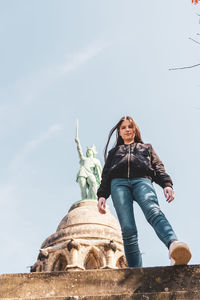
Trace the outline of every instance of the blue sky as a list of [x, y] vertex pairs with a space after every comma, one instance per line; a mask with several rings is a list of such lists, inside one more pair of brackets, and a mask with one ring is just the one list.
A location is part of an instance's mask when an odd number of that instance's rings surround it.
[[[161, 187], [156, 186], [160, 204], [164, 212], [172, 224], [179, 238], [190, 245], [193, 255], [191, 264], [199, 263], [199, 242], [197, 233], [200, 225], [199, 173], [200, 165], [199, 158], [200, 92], [199, 67], [183, 70], [169, 71], [169, 68], [188, 66], [200, 63], [200, 45], [191, 41], [189, 37], [199, 41], [200, 26], [199, 21], [200, 5], [192, 5], [190, 0], [147, 1], [115, 0], [106, 1], [30, 0], [0, 0], [0, 142], [1, 146], [0, 167], [0, 226], [1, 252], [0, 259], [1, 273], [29, 272], [29, 268], [36, 260], [39, 249], [44, 239], [56, 231], [57, 225], [67, 212], [72, 203], [80, 199], [79, 188], [75, 180], [79, 165], [75, 142], [75, 120], [79, 119], [79, 137], [84, 150], [94, 143], [99, 151], [97, 156], [103, 164], [103, 151], [109, 131], [122, 115], [131, 115], [139, 125], [144, 141], [152, 145], [164, 163], [167, 171], [173, 179], [176, 198], [172, 204], [166, 204]], [[168, 253], [144, 218], [140, 210], [136, 207], [136, 218], [139, 234], [140, 247], [143, 254], [144, 266], [169, 265]], [[111, 199], [107, 201], [114, 215]]]

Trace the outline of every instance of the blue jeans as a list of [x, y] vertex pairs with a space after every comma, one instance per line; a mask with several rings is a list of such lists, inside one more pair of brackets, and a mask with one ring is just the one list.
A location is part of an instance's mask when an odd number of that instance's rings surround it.
[[111, 184], [111, 195], [116, 212], [120, 223], [124, 245], [125, 254], [127, 262], [129, 267], [142, 267], [142, 260], [141, 255], [138, 244], [138, 240], [137, 229], [134, 216], [133, 205], [133, 201], [136, 201], [141, 208], [147, 220], [151, 225], [162, 242], [168, 247], [169, 242], [172, 240], [176, 240], [177, 238], [171, 226], [165, 216], [160, 209], [156, 193], [152, 183], [150, 179], [140, 177], [142, 178], [133, 178], [129, 179], [119, 178], [112, 179]]

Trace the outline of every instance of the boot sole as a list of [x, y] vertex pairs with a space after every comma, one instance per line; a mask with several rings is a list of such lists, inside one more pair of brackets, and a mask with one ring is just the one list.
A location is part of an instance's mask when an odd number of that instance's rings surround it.
[[174, 261], [174, 264], [172, 265], [184, 265], [188, 263], [191, 258], [191, 253], [189, 249], [185, 246], [181, 245], [176, 245], [174, 249], [172, 249], [171, 253], [171, 257]]

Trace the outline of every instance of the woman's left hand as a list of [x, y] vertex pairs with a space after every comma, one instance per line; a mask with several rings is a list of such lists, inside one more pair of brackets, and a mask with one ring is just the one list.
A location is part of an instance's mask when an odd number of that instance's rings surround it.
[[173, 189], [170, 187], [165, 187], [164, 190], [164, 194], [166, 198], [166, 201], [169, 203], [173, 201], [175, 197]]

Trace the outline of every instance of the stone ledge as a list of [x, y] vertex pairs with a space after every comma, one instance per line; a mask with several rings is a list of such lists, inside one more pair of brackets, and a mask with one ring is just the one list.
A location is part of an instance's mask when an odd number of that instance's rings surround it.
[[200, 265], [192, 265], [188, 266], [163, 267], [147, 268], [130, 268], [114, 270], [93, 270], [70, 272], [37, 273], [17, 274], [0, 275], [0, 300], [15, 300], [19, 299], [28, 300], [69, 300], [75, 299], [82, 300], [101, 300], [108, 299], [112, 300], [131, 299], [137, 300], [142, 299], [146, 300], [191, 299], [200, 299]]
[[122, 295], [116, 294], [112, 295], [92, 296], [80, 296], [58, 297], [26, 298], [0, 298], [2, 300], [54, 300], [196, 300], [200, 299], [200, 293], [198, 292], [162, 292], [160, 293], [145, 293], [141, 294], [141, 293], [129, 295], [125, 294], [120, 294]]

